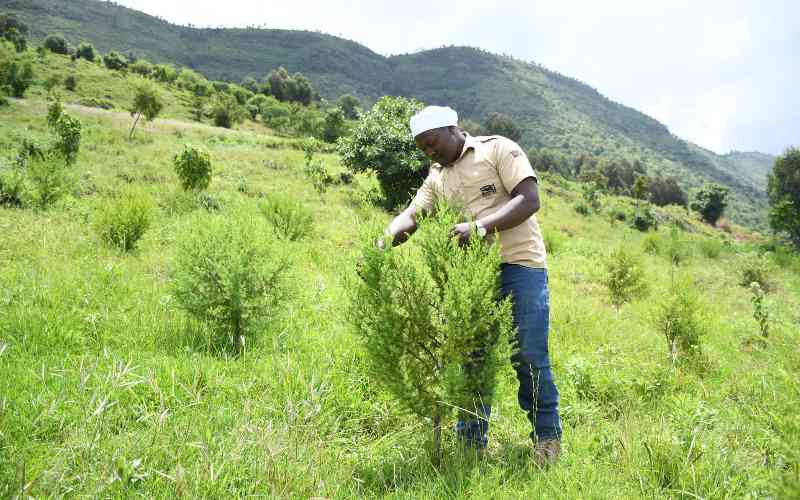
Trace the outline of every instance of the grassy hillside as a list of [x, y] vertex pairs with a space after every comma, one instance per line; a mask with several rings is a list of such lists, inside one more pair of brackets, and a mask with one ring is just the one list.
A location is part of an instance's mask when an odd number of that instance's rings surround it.
[[0, 10], [17, 13], [31, 28], [33, 36], [40, 39], [50, 33], [61, 32], [73, 44], [89, 40], [104, 52], [113, 49], [138, 55], [157, 62], [171, 62], [194, 68], [212, 78], [238, 81], [246, 77], [262, 78], [268, 71], [282, 65], [292, 72], [299, 71], [309, 76], [324, 97], [331, 99], [352, 92], [370, 102], [385, 94], [411, 96], [433, 103], [453, 105], [466, 118], [482, 121], [490, 111], [510, 113], [523, 131], [522, 142], [526, 147], [549, 147], [574, 157], [586, 153], [643, 160], [651, 172], [675, 175], [686, 190], [710, 180], [731, 187], [734, 196], [728, 213], [734, 221], [756, 227], [766, 228], [764, 168], [736, 155], [722, 157], [673, 136], [663, 124], [631, 108], [606, 99], [590, 86], [532, 63], [513, 60], [472, 48], [452, 47], [386, 58], [352, 42], [321, 33], [266, 29], [200, 29], [178, 26], [112, 3], [89, 0], [0, 0]]
[[[0, 207], [0, 496], [174, 497], [209, 498], [255, 495], [279, 498], [627, 498], [658, 497], [687, 498], [797, 497], [800, 493], [799, 338], [800, 257], [781, 251], [765, 254], [773, 291], [767, 295], [771, 330], [768, 339], [761, 339], [747, 289], [740, 287], [741, 271], [752, 267], [762, 250], [747, 232], [723, 233], [708, 228], [681, 210], [659, 211], [659, 217], [687, 228], [671, 236], [668, 222], [657, 233], [639, 233], [613, 217], [614, 207], [632, 203], [625, 198], [602, 197], [602, 211], [584, 217], [574, 210], [581, 186], [543, 176], [541, 222], [549, 246], [552, 319], [551, 352], [565, 429], [564, 455], [558, 465], [545, 473], [531, 465], [528, 422], [517, 408], [513, 371], [508, 367], [502, 372], [488, 453], [480, 458], [459, 452], [448, 426], [443, 464], [434, 468], [427, 449], [431, 426], [407, 415], [366, 373], [363, 348], [348, 326], [346, 280], [355, 276], [360, 231], [368, 220], [390, 218], [388, 213], [355, 203], [350, 185], [336, 185], [320, 195], [303, 174], [303, 159], [293, 140], [269, 136], [264, 129], [228, 131], [185, 121], [180, 92], [164, 87], [169, 104], [165, 117], [145, 126], [131, 143], [126, 139], [131, 119], [126, 111], [66, 106], [83, 124], [81, 149], [74, 171], [77, 183], [69, 195], [47, 210]], [[289, 297], [238, 359], [208, 351], [202, 341], [207, 332], [180, 311], [172, 289], [179, 238], [216, 214], [184, 201], [170, 159], [187, 143], [204, 144], [215, 167], [207, 195], [221, 204], [223, 216], [238, 212], [264, 223], [258, 204], [280, 194], [301, 201], [313, 214], [313, 231], [306, 239], [281, 244], [291, 259]], [[652, 319], [668, 294], [672, 279], [687, 278], [703, 297], [702, 356], [673, 364]], [[156, 205], [154, 220], [137, 250], [126, 254], [103, 245], [94, 228], [100, 207], [128, 187], [143, 191]], [[0, 163], [11, 163], [22, 137], [46, 139], [46, 102], [38, 84], [25, 99], [0, 108]], [[622, 246], [640, 256], [649, 292], [616, 311], [602, 282], [610, 253]], [[89, 77], [77, 88], [117, 102], [127, 100], [126, 81], [108, 72]], [[341, 169], [336, 155], [318, 155], [332, 172]]]

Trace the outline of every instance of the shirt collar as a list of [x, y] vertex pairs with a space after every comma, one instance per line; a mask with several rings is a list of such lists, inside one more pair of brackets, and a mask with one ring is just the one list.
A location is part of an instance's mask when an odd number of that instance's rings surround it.
[[474, 150], [478, 148], [481, 143], [469, 134], [465, 132], [466, 138], [465, 136], [465, 141], [461, 151], [458, 157], [451, 166], [456, 164], [465, 156], [469, 149], [473, 149]]

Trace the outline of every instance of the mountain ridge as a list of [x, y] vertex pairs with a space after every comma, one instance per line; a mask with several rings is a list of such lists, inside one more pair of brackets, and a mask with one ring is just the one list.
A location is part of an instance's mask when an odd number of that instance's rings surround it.
[[431, 104], [450, 104], [464, 117], [481, 122], [490, 111], [510, 114], [523, 133], [520, 141], [527, 147], [557, 149], [570, 158], [583, 154], [641, 159], [652, 172], [675, 176], [687, 190], [711, 180], [731, 187], [736, 208], [732, 218], [751, 225], [764, 225], [766, 202], [765, 188], [769, 157], [719, 155], [673, 135], [665, 125], [633, 108], [611, 100], [586, 83], [533, 63], [495, 54], [475, 47], [452, 46], [384, 57], [362, 44], [320, 32], [257, 28], [200, 28], [181, 26], [117, 4], [92, 0], [0, 0], [0, 11], [10, 11], [30, 25], [32, 37], [40, 39], [50, 33], [61, 32], [72, 45], [89, 40], [101, 51], [117, 50], [158, 62], [168, 62], [192, 68], [213, 79], [240, 81], [247, 77], [261, 78], [278, 66], [307, 75], [324, 98], [331, 99], [350, 92], [369, 104], [384, 94], [414, 97]]

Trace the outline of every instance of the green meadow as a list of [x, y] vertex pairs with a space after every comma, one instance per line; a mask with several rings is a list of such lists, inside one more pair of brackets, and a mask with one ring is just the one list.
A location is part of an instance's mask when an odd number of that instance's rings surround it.
[[[555, 176], [542, 176], [540, 221], [548, 243], [551, 296], [551, 357], [561, 398], [565, 450], [558, 465], [539, 471], [531, 461], [530, 425], [516, 404], [516, 380], [509, 365], [501, 373], [488, 451], [480, 456], [459, 449], [448, 421], [442, 462], [434, 467], [430, 453], [431, 425], [408, 414], [367, 375], [365, 352], [348, 324], [348, 281], [355, 279], [362, 229], [376, 218], [389, 222], [391, 214], [358, 201], [354, 185], [335, 181], [323, 194], [314, 189], [304, 170], [303, 138], [277, 137], [263, 125], [248, 121], [233, 131], [189, 121], [189, 96], [166, 86], [163, 117], [141, 125], [129, 142], [131, 77], [79, 60], [78, 92], [62, 91], [66, 111], [84, 127], [71, 192], [47, 209], [0, 207], [0, 494], [4, 497], [373, 498], [800, 498], [800, 257], [735, 225], [729, 233], [708, 227], [682, 209], [657, 210], [659, 229], [641, 233], [613, 216], [615, 207], [630, 207], [634, 200], [601, 195], [600, 208], [584, 216], [575, 211], [582, 187]], [[274, 239], [259, 205], [277, 195], [301, 202], [314, 215], [310, 234], [298, 240], [278, 242], [290, 265], [284, 302], [261, 322], [239, 357], [208, 348], [208, 333], [176, 304], [173, 285], [177, 244], [207, 218], [243, 213]], [[24, 98], [0, 107], [0, 161], [11, 164], [23, 138], [47, 138], [45, 76], [75, 70], [67, 58], [50, 55], [36, 65], [37, 81]], [[700, 296], [701, 353], [673, 360], [655, 319], [674, 282], [685, 279]], [[95, 228], [101, 204], [132, 188], [153, 202], [153, 221], [134, 251], [126, 252], [104, 245]], [[207, 196], [218, 208], [207, 209], [182, 193], [171, 161], [186, 143], [207, 148], [214, 168]], [[616, 309], [603, 282], [611, 254], [622, 247], [639, 257], [647, 290]], [[754, 316], [753, 293], [741, 284], [743, 270], [762, 265], [770, 288], [763, 301], [769, 313], [769, 335], [764, 337]], [[315, 155], [334, 176], [345, 171], [333, 149], [324, 146]], [[89, 98], [111, 100], [114, 110], [83, 106]]]

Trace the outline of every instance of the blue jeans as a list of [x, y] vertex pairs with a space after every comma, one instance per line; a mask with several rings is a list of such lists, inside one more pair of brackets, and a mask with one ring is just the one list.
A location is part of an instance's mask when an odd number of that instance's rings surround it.
[[[546, 269], [531, 268], [513, 264], [501, 264], [501, 295], [512, 297], [514, 325], [517, 333], [512, 342], [514, 350], [511, 360], [519, 381], [518, 400], [520, 406], [527, 414], [533, 429], [530, 438], [538, 440], [561, 439], [562, 430], [558, 409], [559, 395], [552, 376], [548, 354], [549, 306], [548, 276]], [[458, 437], [474, 447], [485, 447], [488, 441], [488, 422], [491, 412], [491, 402], [483, 402], [475, 406], [475, 418], [458, 420], [456, 430]]]

